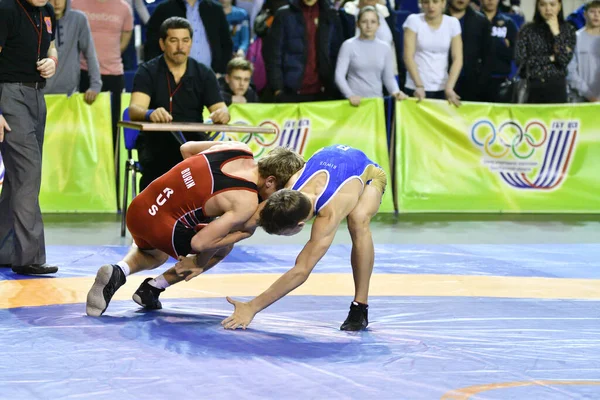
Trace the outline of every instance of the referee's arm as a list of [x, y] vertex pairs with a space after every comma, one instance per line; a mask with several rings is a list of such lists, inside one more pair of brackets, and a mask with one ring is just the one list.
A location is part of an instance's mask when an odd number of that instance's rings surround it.
[[55, 47], [54, 41], [52, 41], [49, 48], [47, 53], [47, 57], [43, 59], [38, 62], [37, 70], [40, 72], [40, 76], [46, 79], [50, 78], [55, 74], [58, 63], [58, 56], [57, 51]]

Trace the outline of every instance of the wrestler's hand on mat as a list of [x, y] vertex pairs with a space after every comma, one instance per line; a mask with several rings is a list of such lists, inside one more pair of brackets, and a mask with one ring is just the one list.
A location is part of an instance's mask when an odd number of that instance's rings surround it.
[[249, 303], [237, 301], [229, 297], [226, 297], [227, 301], [234, 306], [234, 313], [229, 317], [223, 320], [221, 324], [225, 329], [229, 329], [234, 330], [238, 328], [246, 329], [253, 319], [256, 314]]
[[150, 116], [150, 120], [151, 122], [160, 123], [167, 123], [172, 122], [173, 118], [169, 112], [164, 108], [163, 107], [159, 107], [152, 112]]
[[11, 130], [3, 115], [1, 113], [0, 116], [0, 142], [3, 142], [5, 132], [7, 132], [11, 131]]
[[203, 272], [204, 268], [197, 265], [195, 261], [197, 256], [184, 257], [186, 256], [179, 256], [178, 259], [179, 260], [175, 265], [175, 269], [178, 276], [185, 277], [185, 281], [189, 281]]

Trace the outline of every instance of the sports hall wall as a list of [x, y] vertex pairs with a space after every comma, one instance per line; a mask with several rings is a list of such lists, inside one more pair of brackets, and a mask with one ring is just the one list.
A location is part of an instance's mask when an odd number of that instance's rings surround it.
[[[390, 99], [366, 99], [356, 108], [343, 101], [295, 104], [237, 104], [230, 107], [232, 123], [274, 126], [277, 135], [220, 134], [217, 140], [240, 140], [248, 143], [258, 157], [277, 145], [291, 146], [307, 158], [320, 148], [332, 144], [345, 144], [361, 149], [387, 171], [389, 182], [380, 212], [457, 212], [596, 213], [600, 211], [600, 126], [597, 122], [597, 106], [592, 104], [530, 105], [498, 105], [486, 103], [465, 103], [458, 109], [442, 101], [404, 101], [393, 104]], [[115, 164], [110, 127], [110, 98], [103, 92], [92, 106], [87, 105], [81, 96], [46, 95], [48, 111], [43, 158], [43, 175], [40, 201], [43, 212], [89, 212], [112, 213], [117, 211], [116, 169], [122, 171], [126, 153], [121, 145], [119, 162]], [[0, 160], [0, 185], [5, 173]], [[130, 103], [127, 94], [122, 103]]]

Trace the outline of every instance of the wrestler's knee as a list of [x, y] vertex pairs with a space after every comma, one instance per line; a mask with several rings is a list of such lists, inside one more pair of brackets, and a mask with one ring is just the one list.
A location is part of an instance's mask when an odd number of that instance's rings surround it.
[[149, 257], [153, 258], [157, 264], [161, 265], [168, 261], [169, 257], [169, 255], [162, 251], [155, 249], [149, 250], [139, 249], [140, 252], [146, 256]]
[[347, 220], [349, 232], [353, 236], [370, 231], [370, 222], [372, 217], [370, 213], [362, 211], [355, 210], [349, 215]]

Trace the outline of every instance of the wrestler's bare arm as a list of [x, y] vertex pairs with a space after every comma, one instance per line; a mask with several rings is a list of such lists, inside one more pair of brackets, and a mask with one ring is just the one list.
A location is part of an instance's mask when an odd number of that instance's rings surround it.
[[244, 143], [240, 142], [232, 141], [189, 141], [184, 144], [180, 147], [180, 151], [184, 159], [188, 158], [197, 154], [208, 150], [213, 151], [217, 151], [227, 149], [238, 149], [246, 151], [252, 152], [249, 146]]
[[342, 218], [336, 217], [332, 215], [326, 216], [321, 215], [316, 218], [313, 224], [310, 239], [298, 256], [294, 267], [283, 275], [261, 294], [247, 303], [240, 302], [229, 298], [226, 299], [235, 307], [234, 314], [222, 321], [222, 325], [226, 329], [246, 328], [250, 323], [256, 314], [280, 299], [304, 283], [318, 262], [326, 253], [332, 243]]
[[230, 232], [238, 230], [240, 226], [244, 225], [246, 221], [252, 217], [258, 205], [256, 193], [249, 191], [236, 190], [221, 194], [219, 200], [222, 210], [228, 210], [218, 218], [207, 225], [201, 230], [195, 234], [191, 241], [191, 248], [193, 253], [199, 253], [204, 251], [217, 249], [223, 246], [222, 241]]
[[249, 237], [253, 235], [258, 225], [260, 212], [264, 207], [265, 203], [264, 201], [260, 203], [253, 216], [244, 223], [243, 225], [235, 227], [231, 232], [215, 245], [218, 247], [222, 247], [234, 244]]
[[280, 299], [299, 286], [304, 283], [318, 262], [327, 252], [334, 238], [342, 218], [331, 215], [332, 216], [317, 216], [312, 224], [311, 237], [297, 257], [294, 267], [288, 271], [282, 276], [263, 293], [250, 302], [257, 313]]

